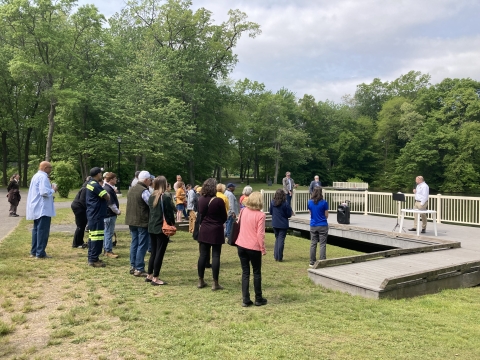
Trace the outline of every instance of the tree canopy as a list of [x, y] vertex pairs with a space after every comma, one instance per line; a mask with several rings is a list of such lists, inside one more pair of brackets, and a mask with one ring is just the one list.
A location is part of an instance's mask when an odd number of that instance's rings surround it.
[[229, 77], [238, 60], [234, 50], [241, 36], [253, 38], [261, 34], [260, 25], [249, 21], [247, 15], [239, 10], [229, 10], [227, 21], [216, 25], [208, 8], [193, 10], [191, 0], [134, 0], [108, 20], [92, 5], [77, 6], [76, 0], [0, 0], [0, 132], [2, 136], [2, 181], [5, 185], [10, 174], [18, 171], [25, 187], [41, 159], [71, 164], [77, 173], [79, 183], [91, 167], [100, 166], [115, 172], [120, 168], [121, 187], [126, 187], [135, 170], [145, 169], [171, 178], [181, 173], [187, 182], [198, 183], [208, 177], [236, 176], [279, 183], [286, 170], [291, 171], [297, 183], [308, 184], [316, 174], [325, 185], [354, 178], [369, 182], [374, 188], [393, 190], [410, 189], [416, 175], [423, 175], [433, 190], [445, 192], [470, 192], [478, 190], [480, 165], [480, 83], [471, 79], [447, 79], [432, 85], [428, 74], [412, 70], [392, 81], [377, 79], [358, 85], [355, 94], [345, 96], [343, 102], [318, 101], [308, 94], [299, 96], [288, 89], [269, 90], [253, 79], [232, 81]]

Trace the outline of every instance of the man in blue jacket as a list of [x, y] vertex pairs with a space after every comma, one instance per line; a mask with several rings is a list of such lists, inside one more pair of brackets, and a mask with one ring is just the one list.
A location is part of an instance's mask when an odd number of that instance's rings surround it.
[[110, 200], [110, 196], [108, 195], [107, 191], [103, 189], [99, 182], [102, 178], [102, 169], [98, 167], [95, 167], [90, 170], [90, 175], [92, 179], [86, 186], [86, 210], [89, 230], [88, 249], [88, 265], [94, 267], [105, 267], [105, 263], [100, 260], [99, 256], [102, 252], [104, 237], [104, 222], [107, 212], [107, 204]]

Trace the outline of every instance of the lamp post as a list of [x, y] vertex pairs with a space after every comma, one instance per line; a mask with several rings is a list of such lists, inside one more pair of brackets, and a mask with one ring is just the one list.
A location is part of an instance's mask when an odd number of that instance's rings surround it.
[[118, 138], [117, 136], [118, 148], [118, 162], [117, 179], [117, 183], [118, 193], [121, 194], [120, 185], [120, 177], [119, 179], [120, 173], [120, 157], [121, 155], [120, 150], [121, 142], [122, 140], [120, 136]]

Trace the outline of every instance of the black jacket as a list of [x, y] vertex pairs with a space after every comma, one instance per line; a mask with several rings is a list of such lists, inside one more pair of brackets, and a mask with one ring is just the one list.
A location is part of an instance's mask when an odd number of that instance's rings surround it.
[[[105, 189], [109, 195], [110, 197], [110, 201], [108, 202], [108, 206], [116, 205], [118, 209], [119, 207], [119, 203], [118, 198], [115, 191], [110, 185], [106, 184], [103, 187], [103, 189]], [[115, 214], [109, 207], [107, 209], [107, 213], [106, 217], [108, 218], [109, 217], [117, 216], [116, 212]]]

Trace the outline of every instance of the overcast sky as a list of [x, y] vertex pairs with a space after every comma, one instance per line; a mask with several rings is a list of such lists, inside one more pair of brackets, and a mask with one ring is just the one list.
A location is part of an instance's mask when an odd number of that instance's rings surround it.
[[[252, 0], [193, 0], [194, 9], [204, 7], [212, 12], [214, 20], [219, 23], [225, 20], [229, 9], [239, 9], [247, 14], [250, 21], [260, 24], [263, 33], [253, 40], [247, 36], [241, 39], [234, 51], [238, 54], [239, 62], [231, 77], [237, 79], [247, 78], [264, 83], [269, 90], [276, 91], [283, 87], [295, 92], [298, 98], [309, 93], [318, 101], [332, 100], [338, 102], [344, 94], [354, 94], [357, 85], [363, 82], [369, 83], [377, 77], [384, 81], [393, 80], [411, 70], [429, 73], [434, 84], [447, 77], [467, 77], [480, 80], [480, 29], [479, 25], [480, 1], [476, 0]], [[124, 2], [120, 0], [80, 0], [79, 4], [94, 3], [107, 18], [122, 9]]]

